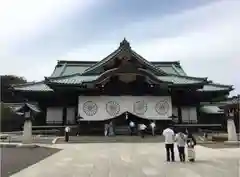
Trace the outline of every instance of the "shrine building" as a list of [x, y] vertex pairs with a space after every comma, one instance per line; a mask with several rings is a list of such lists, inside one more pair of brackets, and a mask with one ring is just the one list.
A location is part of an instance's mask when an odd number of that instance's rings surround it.
[[101, 132], [106, 122], [112, 121], [114, 126], [119, 132], [124, 130], [128, 124], [129, 120], [133, 120], [138, 123], [143, 122], [147, 124], [152, 121], [155, 121], [158, 129], [161, 130], [169, 124], [176, 126], [214, 127], [221, 126], [224, 122], [224, 113], [217, 106], [213, 106], [205, 103], [224, 100], [234, 88], [230, 85], [223, 85], [214, 83], [206, 77], [196, 77], [187, 75], [181, 65], [179, 61], [150, 61], [144, 58], [132, 49], [128, 41], [125, 38], [120, 44], [118, 48], [103, 59], [99, 61], [83, 61], [58, 61], [53, 72], [50, 76], [39, 82], [29, 83], [22, 85], [17, 85], [13, 87], [14, 94], [19, 94], [29, 101], [33, 101], [38, 103], [41, 113], [34, 121], [34, 125], [56, 126], [75, 125], [80, 124], [82, 131], [89, 132]]

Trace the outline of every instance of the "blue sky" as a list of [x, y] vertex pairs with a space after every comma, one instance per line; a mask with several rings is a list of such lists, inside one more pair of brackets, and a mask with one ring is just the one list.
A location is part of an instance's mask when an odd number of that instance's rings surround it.
[[42, 80], [45, 76], [49, 76], [53, 70], [57, 60], [100, 60], [118, 47], [120, 41], [125, 37], [129, 40], [133, 49], [150, 61], [180, 61], [187, 74], [193, 76], [206, 77], [218, 83], [234, 85], [236, 89], [233, 95], [240, 92], [240, 81], [239, 77], [240, 73], [240, 33], [240, 1], [236, 0], [155, 0], [148, 1], [142, 0], [90, 0], [86, 1], [80, 0], [20, 0], [9, 0], [7, 1], [0, 1], [0, 57], [1, 61], [0, 70], [0, 74], [14, 74], [23, 76], [29, 80]]

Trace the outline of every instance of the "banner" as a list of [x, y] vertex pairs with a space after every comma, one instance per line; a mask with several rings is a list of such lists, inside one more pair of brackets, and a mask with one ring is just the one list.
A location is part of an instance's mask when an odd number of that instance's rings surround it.
[[79, 96], [78, 115], [82, 117], [82, 121], [86, 120], [87, 121], [96, 120], [94, 121], [101, 120], [105, 120], [113, 118], [118, 116], [124, 113], [124, 112], [128, 112], [137, 116], [147, 119], [161, 120], [172, 119], [168, 117], [172, 116], [172, 105], [170, 96]]

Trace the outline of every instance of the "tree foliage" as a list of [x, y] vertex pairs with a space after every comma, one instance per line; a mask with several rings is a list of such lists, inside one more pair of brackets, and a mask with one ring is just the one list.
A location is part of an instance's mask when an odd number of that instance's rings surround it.
[[20, 116], [14, 113], [11, 109], [11, 108], [6, 105], [3, 104], [5, 103], [0, 103], [1, 120], [1, 129], [0, 129], [2, 132], [9, 131], [20, 131], [22, 126], [24, 122], [24, 119]]
[[26, 79], [25, 79], [22, 77], [17, 76], [13, 75], [2, 75], [4, 76], [0, 76], [1, 78], [0, 84], [1, 86], [1, 101], [4, 102], [15, 102], [22, 101], [22, 98], [17, 98], [19, 97], [14, 96], [13, 92], [11, 90], [11, 86], [17, 84], [22, 84], [27, 83]]

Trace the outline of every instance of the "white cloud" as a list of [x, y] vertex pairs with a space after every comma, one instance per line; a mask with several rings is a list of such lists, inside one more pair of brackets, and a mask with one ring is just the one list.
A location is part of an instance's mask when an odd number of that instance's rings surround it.
[[[126, 26], [122, 29], [114, 31], [118, 37], [129, 36], [130, 40], [133, 39], [132, 46], [136, 51], [147, 59], [153, 61], [167, 61], [165, 60], [172, 61], [179, 60], [188, 74], [194, 76], [209, 77], [210, 80], [225, 84], [233, 84], [239, 93], [240, 91], [240, 81], [237, 77], [240, 73], [239, 69], [240, 63], [240, 59], [238, 58], [240, 55], [240, 20], [239, 22], [240, 16], [240, 1], [218, 1], [220, 2], [209, 4], [209, 5], [189, 10], [176, 14], [172, 14], [161, 17], [154, 18], [150, 20], [137, 22]], [[116, 46], [116, 43], [113, 44], [113, 40], [109, 40], [107, 45], [103, 46], [100, 44], [90, 46], [86, 46], [86, 48], [77, 50], [69, 55], [63, 56], [67, 59], [78, 60], [80, 59], [85, 60], [99, 60], [114, 50], [109, 46]], [[117, 41], [118, 46], [119, 41]]]
[[[239, 55], [240, 57], [240, 20], [240, 1], [236, 0], [228, 0], [224, 1], [219, 1], [197, 8], [184, 11], [174, 14], [170, 14], [145, 20], [130, 24], [109, 33], [110, 37], [103, 41], [92, 42], [94, 43], [80, 48], [76, 47], [61, 57], [50, 59], [51, 64], [45, 63], [39, 60], [39, 65], [45, 67], [35, 75], [30, 74], [40, 68], [37, 63], [28, 70], [24, 71], [17, 68], [13, 68], [14, 72], [25, 76], [30, 79], [34, 78], [39, 79], [45, 75], [52, 72], [57, 59], [72, 60], [99, 60], [103, 58], [118, 47], [120, 41], [123, 37], [127, 37], [131, 41], [132, 48], [147, 59], [152, 61], [157, 60], [162, 61], [172, 61], [180, 60], [184, 68], [188, 74], [194, 76], [209, 77], [210, 80], [225, 84], [233, 84], [239, 93], [240, 91], [240, 80], [238, 79], [240, 62]], [[51, 5], [49, 5], [49, 13], [42, 13], [36, 11], [36, 19], [40, 19], [37, 26], [42, 26], [41, 19], [45, 19], [51, 15]], [[60, 7], [64, 5], [63, 3], [59, 3], [59, 16], [62, 15]], [[29, 23], [35, 24], [35, 20], [29, 17]], [[18, 38], [20, 33], [14, 33]], [[19, 28], [24, 31], [25, 28]], [[36, 7], [39, 5], [31, 5]]]
[[58, 21], [63, 19], [63, 18], [76, 10], [79, 12], [83, 11], [86, 7], [92, 3], [92, 0], [88, 1], [63, 0], [62, 1], [56, 0], [20, 0], [22, 1], [16, 0], [2, 0], [0, 3], [0, 26], [1, 24], [0, 33], [0, 42], [5, 45], [10, 42], [15, 41], [26, 38], [30, 38], [48, 29], [52, 26], [56, 24]]
[[[32, 41], [36, 37], [50, 29], [60, 21], [67, 17], [71, 16], [77, 11], [79, 16], [80, 14], [89, 9], [87, 8], [97, 2], [96, 0], [81, 1], [71, 0], [26, 0], [11, 0], [3, 1], [5, 0], [0, 1], [0, 59], [1, 63], [0, 70], [0, 74], [14, 74], [18, 75], [23, 76], [30, 80], [42, 80], [44, 76], [50, 75], [53, 70], [56, 63], [56, 58], [49, 58], [49, 60], [40, 58], [37, 56], [28, 55], [24, 56], [15, 55], [14, 50], [15, 45], [19, 45], [22, 41], [31, 39]], [[31, 50], [31, 46], [29, 46], [29, 50]]]

